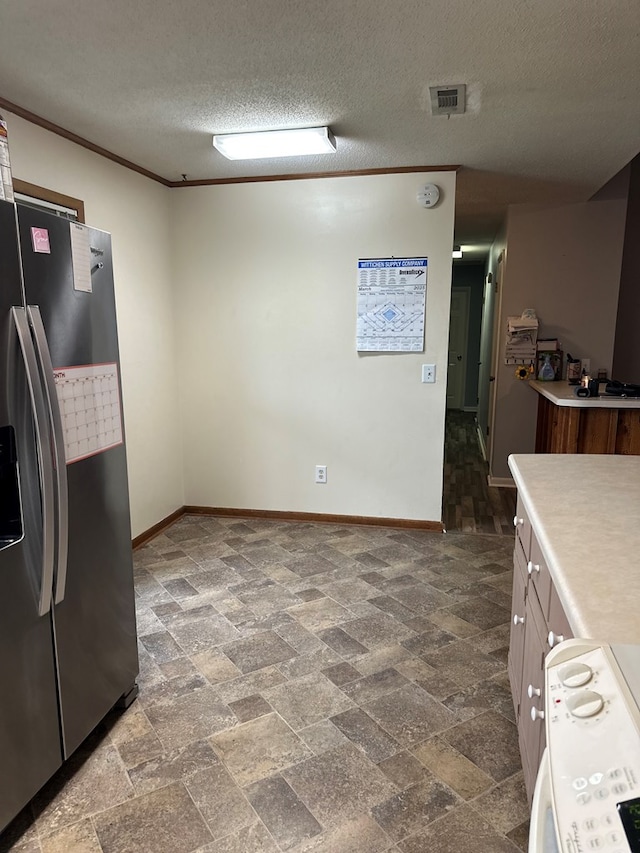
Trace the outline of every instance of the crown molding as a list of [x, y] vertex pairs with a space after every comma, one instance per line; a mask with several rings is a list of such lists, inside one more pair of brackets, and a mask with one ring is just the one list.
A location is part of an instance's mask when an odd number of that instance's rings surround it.
[[251, 176], [228, 178], [189, 180], [171, 181], [108, 150], [0, 96], [0, 106], [15, 115], [120, 165], [172, 189], [191, 187], [224, 185], [228, 184], [285, 181], [408, 173], [447, 171], [459, 171], [461, 165], [428, 165], [393, 167], [340, 171], [313, 172], [307, 173]]

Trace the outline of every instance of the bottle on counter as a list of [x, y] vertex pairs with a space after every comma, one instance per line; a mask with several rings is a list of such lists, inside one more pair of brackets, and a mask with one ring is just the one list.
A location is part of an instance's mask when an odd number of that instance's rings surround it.
[[555, 372], [553, 367], [551, 363], [551, 358], [550, 354], [544, 354], [544, 361], [538, 373], [538, 379], [542, 381], [550, 381], [555, 379]]

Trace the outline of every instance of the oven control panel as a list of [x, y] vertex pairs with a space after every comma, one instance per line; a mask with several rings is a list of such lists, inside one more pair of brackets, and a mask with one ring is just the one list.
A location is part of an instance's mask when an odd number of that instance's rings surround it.
[[590, 650], [565, 660], [566, 653], [548, 659], [546, 669], [546, 726], [553, 806], [562, 853], [590, 853], [595, 850], [610, 853], [640, 853], [640, 730], [638, 708], [609, 647], [592, 646]]

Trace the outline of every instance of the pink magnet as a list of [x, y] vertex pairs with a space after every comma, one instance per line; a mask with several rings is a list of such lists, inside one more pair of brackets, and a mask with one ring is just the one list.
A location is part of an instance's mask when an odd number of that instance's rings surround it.
[[32, 227], [31, 230], [32, 243], [34, 252], [39, 253], [45, 253], [49, 254], [51, 253], [48, 230], [44, 228], [40, 228]]

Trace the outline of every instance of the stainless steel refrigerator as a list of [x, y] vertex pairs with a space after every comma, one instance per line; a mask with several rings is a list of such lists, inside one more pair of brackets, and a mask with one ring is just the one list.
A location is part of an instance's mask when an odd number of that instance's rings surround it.
[[135, 698], [138, 672], [129, 507], [117, 333], [109, 235], [32, 208], [0, 201], [0, 832], [118, 702], [124, 706]]

